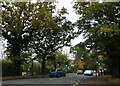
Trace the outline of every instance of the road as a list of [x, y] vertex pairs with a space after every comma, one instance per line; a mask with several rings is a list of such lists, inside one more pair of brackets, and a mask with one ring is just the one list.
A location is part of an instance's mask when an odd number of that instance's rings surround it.
[[28, 79], [14, 80], [10, 80], [4, 81], [1, 83], [5, 85], [2, 86], [7, 86], [4, 84], [10, 84], [8, 85], [12, 84], [10, 85], [12, 86], [16, 84], [23, 84], [21, 85], [28, 84], [32, 84], [32, 86], [35, 84], [39, 86], [43, 85], [47, 86], [45, 85], [53, 85], [51, 86], [55, 85], [58, 86], [58, 85], [62, 86], [65, 85], [69, 85], [69, 86], [74, 84], [76, 81], [81, 80], [83, 79], [92, 77], [93, 76], [88, 76], [78, 75], [74, 73], [69, 73], [71, 74], [67, 74], [66, 77], [54, 78], [47, 77], [45, 78], [38, 78]]

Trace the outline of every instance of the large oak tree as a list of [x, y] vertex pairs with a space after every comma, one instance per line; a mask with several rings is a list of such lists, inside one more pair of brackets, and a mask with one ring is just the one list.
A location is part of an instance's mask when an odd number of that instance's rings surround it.
[[77, 36], [77, 35], [73, 28], [74, 26], [71, 22], [66, 19], [65, 14], [67, 13], [65, 8], [62, 8], [62, 10], [57, 12], [57, 14], [55, 15], [53, 15], [55, 11], [55, 7], [54, 3], [48, 2], [30, 3], [32, 2], [1, 2], [2, 8], [2, 25], [1, 23], [2, 29], [2, 35], [7, 41], [7, 55], [16, 65], [18, 69], [17, 73], [19, 76], [20, 72], [20, 67], [23, 62], [24, 60], [25, 62], [24, 54], [31, 52], [36, 53], [38, 58], [42, 61], [42, 73], [46, 72], [45, 71], [45, 63], [46, 61], [50, 56], [53, 52], [65, 46], [71, 45], [70, 44], [70, 40]]

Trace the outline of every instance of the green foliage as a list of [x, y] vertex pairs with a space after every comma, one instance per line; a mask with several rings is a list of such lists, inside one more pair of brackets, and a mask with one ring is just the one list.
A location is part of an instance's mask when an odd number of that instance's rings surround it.
[[40, 74], [40, 63], [36, 62], [34, 62], [33, 65], [33, 73], [36, 74]]
[[120, 11], [119, 7], [120, 3], [119, 2], [115, 2], [111, 3], [112, 2], [104, 3], [99, 3], [95, 2], [89, 3], [90, 2], [86, 3], [84, 2], [82, 3], [76, 3], [74, 6], [74, 7], [79, 15], [81, 15], [80, 19], [76, 23], [79, 29], [82, 29], [83, 33], [84, 31], [84, 36], [86, 39], [86, 41], [84, 43], [87, 48], [91, 48], [90, 49], [91, 52], [95, 52], [97, 55], [101, 55], [106, 56], [106, 62], [105, 62], [109, 67], [112, 71], [114, 75], [119, 75], [120, 67], [119, 69], [120, 62], [118, 62], [120, 59], [119, 60], [120, 54], [119, 56], [120, 42], [120, 25], [120, 21], [119, 17], [120, 15], [119, 11]]
[[67, 72], [73, 72], [75, 68], [74, 68], [72, 64], [72, 60], [69, 60], [67, 56], [68, 55], [66, 55], [59, 51], [54, 51], [56, 52], [52, 53], [51, 57], [48, 58], [46, 62], [46, 66], [47, 72], [51, 70], [52, 69], [56, 68], [60, 68]]
[[[30, 44], [29, 47], [35, 50], [33, 51], [38, 55], [38, 59], [42, 59], [42, 72], [44, 71], [45, 67], [46, 59], [50, 57], [51, 57], [52, 53], [53, 53], [57, 50], [65, 46], [70, 46], [70, 40], [74, 38], [77, 34], [72, 31], [74, 31], [73, 27], [74, 29], [74, 25], [69, 21], [68, 21], [64, 15], [65, 14], [67, 13], [65, 8], [64, 8], [60, 11], [57, 12], [59, 13], [55, 16], [51, 16], [53, 15], [48, 11], [45, 12], [48, 14], [45, 14], [47, 17], [46, 16], [43, 24], [44, 25], [39, 27], [42, 29], [38, 32], [35, 32], [33, 33], [34, 35], [33, 39]], [[48, 20], [47, 18], [48, 16]]]
[[54, 17], [53, 14], [55, 11], [55, 6], [53, 3], [49, 2], [41, 2], [37, 3], [25, 2], [3, 2], [1, 3], [2, 9], [2, 35], [7, 41], [7, 56], [16, 64], [20, 67], [24, 62], [26, 57], [24, 56], [27, 52], [27, 55], [29, 52], [36, 53], [38, 58], [37, 59], [41, 60], [42, 58], [42, 72], [44, 71], [45, 67], [45, 63], [47, 58], [49, 58], [52, 53], [61, 48], [65, 46], [69, 46], [70, 44], [70, 40], [74, 38], [78, 34], [74, 33], [74, 26], [71, 22], [67, 20], [64, 14], [68, 13], [66, 12], [68, 11], [64, 8], [62, 8]]
[[18, 74], [17, 70], [17, 66], [11, 61], [7, 59], [3, 60], [2, 61], [2, 75], [3, 77], [8, 76], [17, 76]]
[[65, 69], [65, 65], [69, 65], [70, 63], [67, 57], [68, 56], [59, 51], [57, 51], [53, 53], [50, 58], [48, 58], [47, 64], [49, 65], [47, 65], [50, 70], [54, 68], [58, 68]]
[[71, 48], [71, 52], [75, 55], [75, 58], [74, 63], [77, 69], [80, 69], [80, 62], [82, 59], [83, 65], [83, 69], [95, 69], [96, 62], [96, 58], [97, 56], [92, 52], [90, 52], [90, 50], [86, 48], [84, 43], [80, 43], [75, 46]]

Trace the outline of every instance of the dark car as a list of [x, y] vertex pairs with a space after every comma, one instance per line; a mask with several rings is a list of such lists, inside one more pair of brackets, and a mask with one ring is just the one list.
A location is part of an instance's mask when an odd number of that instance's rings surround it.
[[65, 71], [64, 71], [61, 69], [53, 69], [49, 72], [49, 76], [52, 77], [60, 77], [64, 76], [65, 78], [66, 74]]

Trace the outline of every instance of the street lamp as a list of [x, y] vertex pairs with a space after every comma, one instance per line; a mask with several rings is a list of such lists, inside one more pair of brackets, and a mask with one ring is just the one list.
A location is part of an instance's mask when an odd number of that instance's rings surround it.
[[98, 74], [98, 66], [99, 62], [98, 61], [98, 56], [96, 59], [96, 77]]
[[99, 67], [101, 64], [99, 61], [98, 56], [96, 59], [96, 77], [98, 72], [99, 74]]

